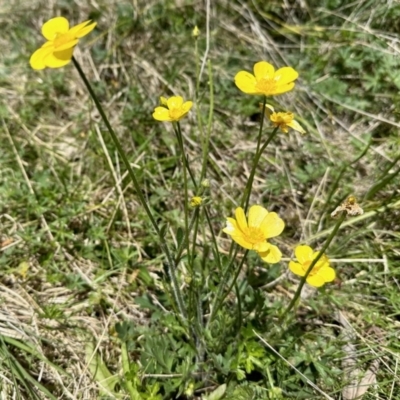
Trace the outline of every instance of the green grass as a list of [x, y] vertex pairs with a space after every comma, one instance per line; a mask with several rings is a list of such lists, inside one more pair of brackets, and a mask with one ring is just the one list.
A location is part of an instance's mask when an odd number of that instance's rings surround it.
[[[171, 126], [154, 121], [151, 115], [161, 96], [179, 95], [194, 100], [196, 80], [193, 28], [197, 24], [201, 32], [198, 43], [201, 56], [206, 48], [207, 11], [202, 3], [189, 1], [83, 2], [56, 1], [51, 11], [46, 1], [10, 2], [0, 7], [0, 22], [2, 27], [0, 66], [0, 355], [0, 397], [22, 399], [286, 399], [344, 399], [343, 390], [350, 385], [349, 358], [363, 374], [373, 365], [376, 384], [367, 388], [362, 400], [400, 398], [398, 373], [400, 198], [398, 188], [400, 69], [397, 49], [400, 7], [397, 3], [330, 1], [291, 2], [211, 2], [209, 48], [214, 94], [214, 108], [209, 157], [207, 203], [211, 226], [201, 214], [196, 256], [192, 261], [184, 255], [178, 275], [187, 307], [193, 313], [188, 328], [178, 316], [165, 259], [157, 237], [141, 205], [114, 144], [73, 65], [56, 70], [33, 71], [29, 66], [29, 57], [43, 42], [40, 25], [58, 14], [75, 24], [91, 18], [99, 24], [74, 52], [99, 97], [133, 167], [145, 195], [174, 255], [184, 237], [183, 188], [178, 144]], [[285, 260], [270, 267], [250, 252], [235, 286], [210, 325], [205, 328], [223, 270], [229, 262], [230, 237], [220, 232], [242, 198], [256, 146], [260, 99], [242, 94], [233, 83], [234, 75], [263, 59], [277, 66], [292, 65], [301, 75], [294, 91], [270, 100], [276, 108], [294, 111], [308, 135], [279, 134], [262, 155], [250, 200], [279, 213], [286, 223], [284, 233], [274, 241], [283, 252]], [[347, 195], [354, 193], [366, 214], [346, 221], [327, 252], [339, 279], [317, 291], [306, 287], [300, 304], [284, 323], [277, 321], [298, 287], [299, 278], [287, 273], [287, 264], [298, 242], [321, 248], [335, 222], [329, 216]], [[202, 148], [195, 109], [181, 122], [187, 156], [196, 177], [200, 176]], [[203, 126], [207, 127], [210, 93], [207, 65], [198, 90]], [[212, 240], [210, 225], [218, 239], [220, 264]]]

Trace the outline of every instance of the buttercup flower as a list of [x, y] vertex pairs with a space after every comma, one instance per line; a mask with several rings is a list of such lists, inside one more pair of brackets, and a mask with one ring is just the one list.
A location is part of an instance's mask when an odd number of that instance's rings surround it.
[[235, 215], [236, 219], [232, 218], [227, 218], [227, 226], [222, 231], [231, 236], [234, 241], [246, 249], [255, 250], [266, 263], [276, 263], [280, 261], [282, 254], [278, 247], [267, 242], [267, 239], [280, 235], [284, 228], [284, 221], [274, 212], [269, 212], [260, 205], [253, 205], [249, 210], [247, 221], [243, 208], [239, 207], [235, 209]]
[[[324, 253], [311, 271], [306, 280], [307, 283], [315, 287], [320, 287], [327, 282], [332, 282], [335, 278], [335, 270], [330, 267], [329, 260]], [[315, 258], [319, 255], [319, 251], [314, 252], [311, 247], [304, 245], [298, 245], [295, 250], [295, 254], [298, 262], [290, 261], [289, 268], [294, 274], [301, 276], [305, 276], [306, 272]]]
[[161, 121], [174, 122], [178, 121], [187, 115], [193, 105], [192, 101], [183, 102], [183, 98], [180, 96], [173, 96], [168, 99], [160, 96], [160, 101], [163, 106], [156, 107], [152, 115], [155, 120]]
[[43, 35], [48, 41], [39, 49], [34, 52], [30, 59], [30, 64], [32, 68], [38, 70], [46, 68], [44, 67], [55, 68], [59, 68], [65, 66], [71, 61], [74, 48], [79, 41], [79, 39], [85, 36], [95, 28], [96, 22], [93, 23], [89, 20], [70, 28], [68, 20], [62, 17], [56, 17], [44, 23], [41, 30]]
[[196, 25], [193, 30], [192, 32], [192, 36], [196, 38], [200, 35], [200, 31], [198, 27], [196, 26], [198, 25]]
[[267, 96], [278, 95], [289, 91], [293, 89], [295, 84], [294, 82], [298, 77], [297, 71], [290, 67], [285, 67], [281, 68], [276, 71], [272, 65], [264, 61], [254, 64], [254, 75], [246, 71], [241, 71], [236, 74], [235, 81], [236, 86], [244, 93], [254, 95], [263, 95]]
[[[285, 133], [288, 133], [289, 127], [301, 133], [301, 134], [305, 134], [306, 132], [297, 121], [294, 120], [294, 114], [290, 112], [275, 112], [274, 107], [266, 103], [265, 113], [275, 127], [279, 127], [280, 130]], [[262, 103], [261, 106], [262, 108]]]
[[202, 198], [198, 196], [193, 196], [195, 197], [192, 197], [189, 203], [192, 208], [194, 208], [198, 207], [202, 204], [203, 200]]

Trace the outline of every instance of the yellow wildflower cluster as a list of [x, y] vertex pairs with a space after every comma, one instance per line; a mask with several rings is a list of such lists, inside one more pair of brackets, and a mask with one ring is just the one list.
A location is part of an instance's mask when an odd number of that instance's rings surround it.
[[[264, 262], [273, 264], [278, 262], [282, 259], [282, 254], [278, 247], [269, 243], [268, 239], [279, 236], [282, 232], [285, 225], [283, 220], [274, 212], [269, 212], [260, 205], [253, 205], [249, 210], [248, 220], [245, 216], [244, 211], [241, 207], [236, 208], [235, 215], [236, 219], [227, 217], [227, 225], [222, 231], [230, 236], [233, 240], [245, 249], [256, 251]], [[330, 266], [329, 261], [326, 255], [322, 255], [310, 272], [306, 280], [311, 286], [320, 287], [325, 283], [335, 280], [335, 272]], [[313, 261], [319, 254], [319, 252], [314, 252], [309, 246], [301, 245], [296, 247], [295, 254], [298, 262], [290, 261], [289, 268], [293, 273], [300, 276], [304, 276]]]
[[[247, 219], [243, 207], [235, 208], [235, 218], [227, 218], [227, 225], [222, 231], [231, 236], [232, 240], [244, 248], [255, 251], [264, 262], [271, 263], [278, 263], [282, 258], [282, 254], [278, 247], [270, 243], [269, 239], [279, 236], [285, 227], [284, 221], [275, 212], [271, 212], [259, 205], [252, 205], [249, 210]], [[33, 53], [30, 59], [31, 68], [38, 70], [46, 68], [60, 68], [71, 62], [73, 55], [73, 51], [80, 39], [92, 31], [97, 24], [88, 20], [70, 28], [68, 20], [62, 17], [56, 17], [43, 24], [42, 33], [47, 41], [37, 50]], [[290, 67], [285, 67], [275, 70], [274, 66], [264, 60], [256, 63], [253, 68], [253, 74], [246, 71], [241, 71], [237, 73], [234, 79], [236, 85], [242, 92], [252, 95], [273, 96], [282, 94], [292, 90], [298, 77], [297, 71]], [[302, 276], [308, 274], [306, 280], [310, 285], [318, 287], [335, 279], [335, 272], [330, 266], [328, 259], [324, 253], [315, 264], [315, 260], [319, 256], [319, 252], [315, 252], [308, 246], [299, 244], [294, 251], [298, 262], [290, 261], [289, 268], [293, 273]], [[161, 105], [154, 108], [153, 117], [156, 121], [178, 122], [188, 114], [193, 105], [192, 101], [184, 101], [181, 96], [173, 96], [168, 98], [160, 97]], [[286, 133], [291, 128], [301, 133], [306, 133], [300, 125], [294, 118], [294, 114], [290, 112], [276, 112], [273, 106], [266, 104], [265, 113], [275, 127]], [[355, 212], [356, 203], [349, 200], [333, 213], [344, 210], [350, 214]], [[204, 202], [201, 197], [195, 196], [190, 201], [190, 207], [199, 207]], [[196, 26], [192, 33], [195, 38], [199, 35], [199, 31]], [[314, 261], [313, 269], [308, 271]], [[362, 213], [357, 208], [357, 214]]]

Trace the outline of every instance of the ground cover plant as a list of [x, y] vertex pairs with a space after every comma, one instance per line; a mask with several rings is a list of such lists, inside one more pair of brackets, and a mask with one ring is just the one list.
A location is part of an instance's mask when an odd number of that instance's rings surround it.
[[399, 399], [398, 379], [399, 159], [398, 91], [400, 83], [398, 26], [399, 4], [367, 1], [280, 2], [102, 1], [12, 2], [1, 6], [2, 50], [0, 61], [1, 171], [0, 192], [0, 345], [1, 399]]

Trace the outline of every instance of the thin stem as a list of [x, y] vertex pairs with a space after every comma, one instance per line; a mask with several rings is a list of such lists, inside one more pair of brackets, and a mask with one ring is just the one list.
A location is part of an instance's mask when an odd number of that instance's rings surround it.
[[190, 257], [189, 234], [189, 215], [188, 192], [188, 177], [187, 179], [188, 165], [187, 160], [185, 154], [183, 142], [182, 134], [179, 122], [174, 125], [176, 135], [180, 150], [182, 161], [183, 178], [184, 186], [184, 211], [185, 233], [185, 239], [187, 250], [188, 259], [190, 262]]
[[89, 92], [103, 121], [104, 122], [121, 157], [132, 181], [140, 201], [146, 212], [157, 234], [161, 236], [159, 228], [154, 218], [141, 189], [135, 174], [123, 150], [118, 138], [115, 133], [108, 120], [98, 99], [85, 75], [79, 64], [73, 56], [72, 60]]
[[213, 227], [211, 221], [211, 219], [209, 215], [206, 207], [204, 207], [204, 214], [206, 217], [207, 221], [212, 237], [212, 241], [214, 249], [214, 255], [216, 259], [219, 270], [220, 271], [222, 270], [222, 266], [220, 257], [220, 253], [218, 248], [218, 244]]
[[248, 254], [249, 250], [246, 250], [243, 256], [240, 264], [232, 281], [228, 289], [225, 294], [220, 301], [217, 307], [217, 311], [231, 291], [233, 287], [236, 283], [238, 277], [241, 271], [245, 260]]
[[214, 299], [211, 309], [211, 314], [207, 324], [207, 328], [209, 326], [217, 312], [223, 303], [223, 302], [230, 292], [235, 284], [244, 263], [244, 261], [248, 253], [248, 249], [243, 256], [240, 264], [233, 279], [231, 284], [225, 294], [221, 297], [222, 292], [225, 285], [229, 277], [229, 273], [232, 265], [234, 261], [237, 251], [235, 252], [234, 256], [229, 264], [225, 270], [223, 276], [219, 285], [217, 294]]
[[203, 143], [203, 155], [202, 168], [201, 172], [200, 183], [205, 178], [207, 170], [208, 154], [211, 131], [214, 107], [214, 92], [213, 81], [211, 61], [208, 61], [209, 85], [209, 91], [210, 98], [209, 107], [209, 112], [207, 128], [207, 135]]
[[236, 329], [236, 333], [237, 335], [240, 331], [242, 326], [243, 321], [242, 310], [241, 298], [240, 294], [240, 290], [236, 282], [235, 283], [235, 289], [237, 301], [237, 310], [238, 308], [237, 314], [237, 319], [236, 317], [237, 324]]
[[300, 296], [303, 287], [306, 282], [307, 278], [316, 264], [323, 255], [338, 231], [341, 225], [346, 217], [347, 213], [343, 212], [340, 218], [337, 222], [325, 243], [324, 244], [317, 257], [313, 261], [310, 265], [305, 274], [301, 279], [299, 285], [295, 294], [288, 307], [284, 312], [280, 318], [281, 321], [294, 306]]
[[195, 40], [195, 60], [196, 80], [196, 90], [195, 94], [196, 102], [197, 104], [197, 99], [199, 95], [200, 79], [199, 73], [200, 73], [199, 57], [198, 40], [198, 36], [196, 36], [194, 40]]
[[[192, 242], [192, 247], [191, 256], [190, 265], [194, 265], [195, 254], [196, 250], [197, 240], [197, 236], [199, 225], [200, 220], [199, 215], [199, 208], [197, 207], [194, 211], [193, 219], [194, 218], [195, 219], [195, 223], [193, 231]], [[191, 226], [192, 228], [192, 223]]]
[[135, 190], [140, 202], [144, 208], [157, 235], [160, 241], [160, 246], [167, 259], [168, 269], [170, 272], [174, 295], [181, 315], [185, 321], [187, 318], [186, 313], [176, 274], [176, 266], [174, 263], [168, 247], [164, 237], [160, 230], [144, 195], [134, 172], [120, 143], [118, 138], [113, 129], [96, 95], [78, 62], [73, 56], [72, 58], [73, 63], [85, 85], [104, 123], [107, 128], [121, 158], [127, 170], [135, 189]]
[[400, 167], [392, 173], [390, 175], [389, 172], [396, 164], [400, 159], [400, 154], [399, 154], [392, 163], [391, 162], [382, 174], [377, 180], [378, 183], [372, 186], [367, 193], [364, 198], [364, 200], [368, 200], [372, 197], [384, 187], [390, 183], [400, 172]]
[[[244, 210], [246, 214], [249, 202], [254, 178], [257, 166], [262, 153], [275, 135], [277, 131], [277, 128], [273, 131], [269, 137], [266, 142], [260, 150], [265, 111], [266, 107], [266, 96], [264, 96], [262, 109], [260, 123], [259, 132], [258, 134], [256, 152], [253, 161], [253, 163], [249, 178], [246, 185], [240, 205]], [[229, 257], [232, 257], [233, 252], [237, 253], [237, 246], [232, 241], [229, 252]]]
[[250, 199], [251, 192], [256, 170], [257, 167], [262, 154], [268, 145], [276, 135], [278, 131], [279, 127], [276, 127], [271, 133], [264, 144], [262, 146], [256, 153], [253, 163], [252, 169], [242, 198], [241, 205], [244, 208], [245, 214], [247, 211]]
[[261, 115], [260, 122], [259, 132], [257, 142], [256, 154], [258, 153], [261, 145], [262, 131], [264, 122], [266, 105], [266, 96], [264, 96], [263, 99], [263, 103]]

